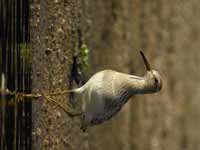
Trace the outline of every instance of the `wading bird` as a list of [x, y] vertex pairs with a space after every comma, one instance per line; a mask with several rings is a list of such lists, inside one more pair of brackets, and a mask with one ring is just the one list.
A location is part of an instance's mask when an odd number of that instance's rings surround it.
[[[104, 121], [108, 120], [118, 113], [126, 102], [134, 95], [138, 94], [142, 94], [153, 93], [160, 91], [162, 87], [162, 82], [161, 77], [157, 71], [151, 69], [150, 65], [148, 61], [142, 51], [140, 51], [143, 60], [147, 71], [146, 76], [142, 77], [126, 74], [111, 70], [105, 70], [98, 72], [91, 77], [82, 87], [75, 89], [56, 93], [46, 94], [31, 94], [17, 93], [6, 90], [2, 88], [0, 92], [1, 93], [12, 95], [18, 95], [15, 97], [21, 97], [34, 98], [38, 99], [40, 97], [44, 97], [45, 99], [55, 103], [60, 107], [68, 114], [71, 116], [81, 116], [81, 128], [84, 132], [87, 128], [87, 127], [103, 123]], [[72, 113], [55, 100], [50, 97], [53, 96], [65, 94], [70, 92], [74, 94], [73, 102], [75, 103], [76, 99], [82, 100], [82, 108], [81, 112]]]
[[81, 128], [84, 132], [87, 128], [87, 127], [103, 123], [104, 121], [108, 120], [118, 113], [126, 102], [134, 95], [138, 94], [142, 94], [153, 93], [160, 91], [162, 87], [162, 82], [161, 77], [157, 71], [151, 69], [150, 65], [148, 61], [142, 51], [139, 51], [142, 57], [147, 71], [146, 76], [142, 77], [126, 74], [111, 70], [105, 70], [95, 73], [82, 87], [69, 91], [74, 93], [76, 98], [76, 96], [82, 99], [82, 111], [79, 115], [81, 116], [82, 122]]

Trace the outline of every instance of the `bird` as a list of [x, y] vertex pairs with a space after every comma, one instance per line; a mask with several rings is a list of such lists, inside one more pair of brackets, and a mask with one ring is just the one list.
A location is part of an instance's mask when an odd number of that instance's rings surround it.
[[142, 51], [140, 51], [144, 64], [146, 68], [146, 74], [142, 77], [137, 76], [119, 72], [117, 71], [107, 69], [96, 73], [82, 86], [78, 88], [68, 91], [74, 93], [75, 97], [82, 100], [81, 112], [77, 116], [81, 115], [81, 129], [85, 132], [87, 128], [96, 125], [98, 125], [110, 119], [116, 115], [128, 101], [132, 96], [139, 94], [143, 94], [154, 93], [159, 92], [162, 88], [162, 80], [160, 75], [157, 70], [152, 70], [150, 65], [147, 59]]
[[[119, 112], [132, 96], [139, 94], [147, 94], [159, 92], [162, 88], [162, 80], [160, 75], [157, 70], [152, 70], [149, 62], [142, 51], [140, 51], [141, 56], [144, 62], [146, 70], [146, 74], [142, 77], [124, 73], [108, 69], [100, 71], [96, 73], [82, 86], [78, 88], [70, 90], [63, 91], [56, 93], [52, 93], [48, 95], [42, 94], [28, 94], [12, 92], [8, 90], [1, 90], [0, 93], [2, 93], [21, 96], [29, 98], [36, 98], [43, 97], [47, 99], [47, 100], [56, 104], [66, 112], [69, 116], [73, 117], [80, 116], [81, 120], [81, 124], [80, 128], [84, 133], [87, 128], [92, 126], [101, 124], [106, 121], [111, 119], [113, 117]], [[70, 111], [64, 107], [58, 102], [50, 97], [62, 94], [66, 94], [67, 93], [71, 93], [74, 95], [71, 101], [72, 104], [76, 104], [76, 100], [82, 100], [81, 111], [77, 112]], [[4, 79], [4, 76], [1, 77]], [[4, 81], [1, 82], [4, 83]]]

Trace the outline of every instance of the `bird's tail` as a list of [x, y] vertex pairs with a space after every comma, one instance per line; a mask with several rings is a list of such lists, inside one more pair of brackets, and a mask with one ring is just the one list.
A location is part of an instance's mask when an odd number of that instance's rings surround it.
[[70, 93], [74, 93], [78, 94], [82, 92], [83, 90], [83, 88], [81, 87], [79, 88], [77, 88], [75, 89], [62, 91], [49, 94], [51, 96], [62, 95]]
[[69, 95], [69, 101], [73, 108], [75, 108], [76, 105], [79, 100], [80, 100], [82, 92], [83, 92], [83, 87], [79, 87], [81, 88], [78, 88], [71, 90], [68, 91]]

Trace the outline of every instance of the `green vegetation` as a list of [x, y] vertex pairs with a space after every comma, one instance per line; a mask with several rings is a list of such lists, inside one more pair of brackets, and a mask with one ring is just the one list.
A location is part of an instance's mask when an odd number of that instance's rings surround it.
[[31, 62], [31, 61], [30, 57], [31, 59], [30, 54], [30, 49], [28, 44], [26, 43], [21, 43], [19, 44], [20, 50], [20, 59], [24, 61], [25, 61], [26, 64], [30, 64]]
[[82, 44], [81, 49], [80, 47], [77, 59], [77, 67], [78, 75], [82, 76], [83, 75], [88, 71], [89, 67], [89, 51], [88, 47], [84, 44]]

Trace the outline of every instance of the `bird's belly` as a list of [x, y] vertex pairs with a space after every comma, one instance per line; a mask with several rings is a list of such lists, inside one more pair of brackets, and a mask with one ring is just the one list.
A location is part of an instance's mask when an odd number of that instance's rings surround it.
[[122, 106], [116, 106], [118, 107], [113, 107], [111, 110], [111, 108], [103, 113], [102, 114], [94, 115], [91, 121], [92, 126], [93, 125], [96, 125], [104, 122], [105, 121], [109, 120], [110, 119], [120, 111], [121, 107]]

